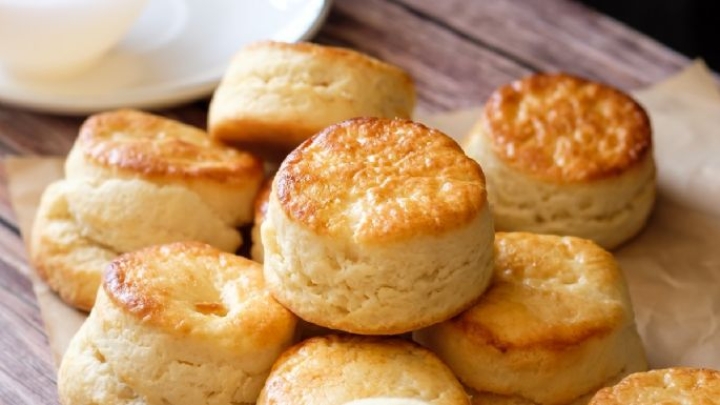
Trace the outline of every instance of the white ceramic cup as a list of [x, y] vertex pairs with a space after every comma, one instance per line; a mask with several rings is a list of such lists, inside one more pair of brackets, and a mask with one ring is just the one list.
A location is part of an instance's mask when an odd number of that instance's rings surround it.
[[65, 77], [77, 74], [90, 67], [123, 38], [134, 22], [140, 15], [149, 0], [0, 0], [0, 66], [13, 75], [37, 78], [52, 78]]

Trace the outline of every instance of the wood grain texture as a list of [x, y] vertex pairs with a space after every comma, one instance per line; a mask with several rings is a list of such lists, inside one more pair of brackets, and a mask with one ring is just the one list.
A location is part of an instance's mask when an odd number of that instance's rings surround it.
[[[426, 111], [439, 111], [481, 104], [495, 87], [534, 71], [564, 70], [628, 89], [646, 85], [677, 71], [687, 60], [674, 52], [606, 17], [567, 0], [504, 0], [482, 1], [452, 0], [435, 1], [421, 0], [336, 0], [327, 22], [317, 37], [317, 42], [351, 47], [404, 67], [415, 77], [419, 96], [419, 108]], [[0, 165], [0, 404], [17, 405], [48, 405], [57, 403], [54, 369], [31, 284], [23, 274], [29, 270], [5, 184], [5, 174]], [[0, 104], [0, 157], [10, 155], [64, 155], [70, 148], [83, 118], [39, 114]], [[207, 99], [158, 113], [201, 127], [205, 127]]]
[[600, 80], [621, 88], [631, 89], [658, 81], [674, 72], [688, 62], [686, 58], [666, 48], [605, 16], [601, 16], [579, 4], [568, 1], [537, 2], [520, 0], [469, 2], [461, 0], [452, 0], [440, 2], [429, 2], [421, 0], [393, 0], [429, 18], [440, 18], [448, 23], [448, 28], [462, 33], [486, 46], [501, 50], [509, 57], [537, 71], [551, 71], [561, 69], [593, 79]]
[[[0, 404], [53, 404], [57, 402], [54, 367], [39, 311], [29, 279], [18, 270], [18, 266], [23, 264], [18, 262], [17, 243], [11, 243], [18, 238], [4, 227], [0, 227], [0, 302], [0, 368]], [[24, 259], [24, 254], [20, 253]]]
[[412, 74], [418, 88], [419, 108], [428, 111], [441, 111], [480, 104], [497, 83], [503, 83], [530, 72], [530, 70], [488, 49], [478, 46], [464, 38], [413, 13], [401, 5], [381, 0], [362, 1], [338, 1], [317, 41], [324, 43], [352, 47], [403, 67]]
[[0, 164], [0, 225], [4, 226], [8, 230], [12, 232], [17, 236], [19, 235], [19, 231], [17, 227], [17, 219], [12, 209], [7, 187], [6, 186], [7, 182], [5, 169], [4, 165]]

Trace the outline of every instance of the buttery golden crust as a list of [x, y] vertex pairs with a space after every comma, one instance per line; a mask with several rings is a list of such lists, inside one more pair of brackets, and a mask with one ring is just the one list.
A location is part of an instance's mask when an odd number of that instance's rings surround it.
[[495, 268], [493, 281], [476, 305], [458, 316], [414, 333], [414, 338], [431, 349], [451, 367], [461, 381], [474, 390], [495, 399], [495, 403], [533, 403], [545, 405], [566, 405], [629, 373], [646, 369], [647, 365], [640, 339], [635, 328], [631, 303], [622, 275], [611, 255], [590, 241], [577, 238], [525, 233], [497, 233], [495, 241]]
[[[493, 347], [500, 352], [516, 349], [527, 349], [538, 348], [551, 351], [561, 351], [585, 341], [606, 335], [623, 323], [627, 315], [622, 296], [616, 286], [623, 283], [620, 272], [611, 254], [599, 248], [591, 241], [569, 237], [541, 236], [523, 233], [496, 233], [495, 275], [491, 285], [478, 304], [449, 322], [475, 343]], [[549, 252], [540, 257], [537, 252]]]
[[632, 374], [621, 381], [617, 385], [600, 390], [592, 399], [588, 405], [644, 405], [667, 404], [700, 405], [711, 405], [720, 404], [720, 371], [708, 369], [681, 367], [648, 371]]
[[358, 118], [345, 121], [327, 128], [294, 150], [284, 161], [275, 177], [274, 192], [285, 214], [320, 235], [344, 237], [359, 243], [375, 244], [424, 235], [439, 235], [467, 224], [479, 215], [486, 207], [485, 178], [478, 164], [466, 156], [456, 142], [441, 132], [407, 120], [372, 118]]
[[518, 171], [545, 181], [563, 183], [589, 182], [618, 176], [644, 160], [651, 152], [651, 129], [648, 117], [643, 108], [629, 96], [614, 88], [561, 73], [557, 74], [535, 74], [502, 87], [492, 94], [485, 106], [482, 118], [474, 131], [483, 131], [499, 159]]
[[413, 81], [407, 72], [397, 67], [362, 53], [346, 48], [328, 46], [315, 44], [308, 42], [296, 42], [292, 43], [273, 41], [259, 41], [247, 45], [243, 50], [250, 51], [260, 49], [273, 49], [310, 55], [314, 57], [323, 58], [328, 61], [341, 60], [351, 66], [364, 67], [375, 70], [379, 74], [390, 74], [396, 76], [408, 86], [413, 86]]
[[258, 400], [257, 405], [282, 404], [342, 404], [353, 400], [374, 397], [401, 397], [427, 401], [432, 404], [469, 404], [469, 399], [462, 387], [445, 365], [430, 352], [412, 343], [399, 339], [386, 339], [332, 335], [308, 339], [285, 352], [276, 362]]
[[257, 151], [262, 150], [265, 155], [281, 153], [283, 156], [303, 141], [329, 125], [354, 117], [369, 116], [410, 118], [414, 107], [415, 93], [413, 82], [409, 75], [401, 69], [368, 56], [351, 50], [306, 43], [286, 43], [266, 41], [248, 45], [241, 50], [232, 61], [211, 101], [208, 117], [208, 128], [212, 137]]
[[262, 178], [262, 162], [253, 155], [230, 148], [210, 139], [204, 131], [176, 121], [134, 110], [119, 110], [91, 116], [82, 126], [75, 146], [86, 159], [107, 168], [137, 173], [145, 177], [167, 177], [181, 179], [208, 179], [219, 182], [232, 184], [246, 182], [248, 178]]
[[[295, 317], [273, 299], [264, 286], [261, 265], [241, 257], [221, 251], [205, 244], [193, 242], [182, 242], [165, 245], [155, 246], [122, 255], [110, 263], [104, 275], [103, 288], [109, 299], [123, 311], [140, 321], [145, 325], [189, 336], [216, 340], [218, 346], [241, 347], [245, 345], [263, 347], [268, 336], [275, 338], [286, 334], [294, 329]], [[236, 330], [244, 330], [243, 340], [227, 338], [236, 336]]]

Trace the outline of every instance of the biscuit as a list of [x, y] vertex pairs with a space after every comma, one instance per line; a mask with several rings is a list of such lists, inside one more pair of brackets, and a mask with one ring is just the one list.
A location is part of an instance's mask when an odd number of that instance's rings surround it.
[[330, 127], [301, 145], [287, 157], [276, 174], [262, 228], [265, 277], [275, 298], [306, 321], [328, 328], [359, 334], [400, 334], [450, 318], [472, 305], [484, 291], [492, 274], [493, 226], [486, 198], [483, 172], [478, 164], [464, 154], [455, 141], [438, 131], [410, 121], [375, 118], [352, 119]]
[[415, 104], [414, 85], [409, 75], [399, 68], [352, 50], [306, 43], [286, 43], [265, 41], [251, 44], [245, 47], [235, 56], [213, 96], [209, 109], [208, 128], [212, 137], [258, 151], [277, 151], [283, 156], [306, 139], [328, 126], [350, 118], [366, 116], [410, 118]]
[[197, 128], [166, 118], [134, 110], [119, 110], [92, 115], [82, 126], [77, 139], [66, 160], [65, 170], [67, 179], [90, 178], [102, 181], [108, 179], [141, 179], [160, 186], [181, 186], [195, 193], [227, 224], [237, 226], [251, 223], [253, 219], [253, 200], [264, 178], [262, 161], [250, 153], [235, 150], [210, 139], [205, 132]]
[[[258, 399], [257, 405], [281, 404], [341, 404], [356, 400], [377, 397], [387, 397], [406, 398], [406, 405], [415, 404], [420, 401], [436, 405], [469, 405], [469, 399], [460, 384], [447, 367], [429, 351], [415, 344], [396, 338], [385, 339], [365, 337], [333, 335], [309, 339], [286, 351], [274, 365]], [[393, 405], [398, 402], [388, 402]]]
[[262, 185], [255, 199], [254, 206], [254, 210], [255, 214], [253, 226], [251, 230], [251, 237], [252, 243], [250, 251], [250, 255], [252, 259], [260, 263], [264, 263], [264, 248], [262, 243], [261, 230], [260, 232], [261, 226], [264, 221], [267, 211], [267, 207], [272, 184], [272, 178], [268, 178]]
[[467, 153], [481, 164], [487, 176], [489, 199], [493, 210], [497, 231], [524, 231], [576, 236], [591, 239], [607, 249], [616, 247], [639, 232], [650, 214], [655, 199], [655, 169], [653, 157], [650, 122], [643, 108], [628, 96], [613, 88], [563, 74], [536, 74], [502, 87], [492, 94], [485, 106], [481, 117], [465, 141], [464, 146]]
[[[181, 242], [172, 244], [155, 246], [123, 255], [112, 261], [104, 275], [103, 286], [99, 291], [97, 302], [81, 331], [72, 340], [69, 351], [63, 358], [58, 377], [61, 403], [65, 405], [95, 404], [98, 397], [107, 398], [123, 394], [141, 404], [205, 404], [254, 403], [273, 363], [292, 342], [297, 318], [276, 302], [265, 288], [260, 264], [196, 242]], [[85, 370], [82, 378], [75, 373]]]
[[677, 367], [636, 373], [626, 377], [616, 385], [602, 389], [593, 398], [588, 405], [644, 405], [667, 404], [700, 405], [715, 405], [720, 404], [720, 371], [716, 370], [684, 367]]
[[524, 233], [497, 233], [495, 271], [491, 286], [476, 305], [457, 317], [414, 333], [415, 339], [435, 352], [455, 373], [464, 384], [481, 395], [475, 403], [559, 405], [570, 404], [629, 373], [647, 369], [643, 346], [635, 327], [633, 310], [622, 274], [611, 254], [590, 241], [578, 238]]
[[235, 251], [243, 241], [235, 226], [252, 221], [252, 202], [263, 176], [261, 161], [251, 155], [233, 150], [209, 140], [204, 132], [170, 120], [131, 110], [122, 110], [93, 116], [86, 121], [66, 162], [66, 178], [51, 185], [44, 193], [33, 226], [30, 245], [31, 261], [45, 281], [66, 302], [80, 309], [89, 310], [94, 302], [104, 266], [117, 255], [151, 245], [187, 240], [195, 240], [211, 244], [225, 251]]

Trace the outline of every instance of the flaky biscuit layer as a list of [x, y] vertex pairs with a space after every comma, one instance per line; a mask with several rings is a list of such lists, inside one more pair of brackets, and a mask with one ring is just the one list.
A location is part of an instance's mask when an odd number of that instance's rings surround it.
[[30, 259], [48, 285], [70, 304], [84, 310], [92, 308], [101, 280], [102, 273], [109, 262], [120, 254], [151, 245], [188, 240], [202, 241], [227, 251], [235, 251], [242, 242], [241, 234], [233, 227], [223, 222], [212, 208], [208, 207], [197, 194], [179, 186], [161, 186], [138, 179], [126, 180], [112, 179], [101, 182], [86, 178], [70, 180], [61, 180], [49, 186], [43, 194], [33, 226], [30, 245]]

